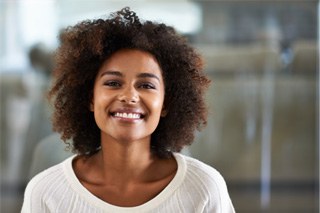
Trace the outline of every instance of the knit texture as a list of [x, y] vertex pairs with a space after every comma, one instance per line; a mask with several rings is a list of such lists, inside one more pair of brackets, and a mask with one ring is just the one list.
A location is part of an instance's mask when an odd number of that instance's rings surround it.
[[223, 178], [217, 170], [195, 159], [178, 153], [173, 153], [179, 167], [174, 178], [162, 192], [149, 201], [141, 205], [133, 207], [121, 207], [112, 205], [98, 198], [88, 191], [80, 182], [77, 178], [72, 167], [72, 161], [75, 157], [74, 155], [63, 162], [48, 169], [35, 176], [28, 184], [25, 193], [24, 201], [22, 209], [22, 213], [82, 213], [133, 213], [137, 212], [141, 213], [145, 212], [156, 213], [178, 212], [189, 213], [201, 213], [205, 212], [216, 213], [230, 213], [235, 212], [230, 198], [228, 193], [226, 184]]

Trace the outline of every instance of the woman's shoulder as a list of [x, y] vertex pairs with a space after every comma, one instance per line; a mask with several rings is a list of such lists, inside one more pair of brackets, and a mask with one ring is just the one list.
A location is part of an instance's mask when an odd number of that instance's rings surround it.
[[68, 179], [66, 169], [71, 162], [74, 156], [64, 160], [64, 161], [49, 168], [41, 172], [33, 177], [29, 182], [26, 187], [24, 195], [24, 200], [21, 212], [25, 213], [26, 212], [43, 212], [43, 202], [47, 203], [47, 202], [52, 204], [52, 201], [57, 200], [57, 198], [63, 194], [62, 191], [65, 193], [68, 186]]
[[29, 181], [27, 185], [26, 190], [31, 189], [38, 188], [42, 186], [46, 183], [46, 184], [51, 182], [51, 180], [55, 178], [57, 176], [61, 176], [61, 175], [63, 172], [61, 163], [56, 165], [55, 165], [41, 172], [36, 175]]
[[234, 212], [234, 209], [228, 191], [226, 183], [222, 175], [216, 169], [209, 165], [197, 159], [179, 154], [181, 158], [185, 163], [186, 171], [184, 180], [181, 189], [185, 191], [183, 192], [198, 196], [195, 196], [200, 200], [197, 202], [205, 202], [205, 208], [204, 212]]
[[195, 158], [189, 156], [183, 155], [181, 155], [186, 163], [187, 173], [191, 174], [193, 176], [197, 176], [198, 178], [205, 179], [210, 179], [214, 180], [219, 179], [223, 179], [223, 178], [219, 171], [217, 170], [213, 167]]
[[27, 185], [25, 192], [25, 194], [34, 193], [34, 192], [38, 193], [43, 190], [48, 190], [48, 186], [55, 184], [60, 180], [60, 181], [65, 178], [67, 178], [65, 176], [64, 167], [72, 160], [73, 156], [69, 158], [60, 163], [53, 166], [39, 173], [32, 178]]
[[225, 194], [227, 192], [227, 188], [225, 180], [221, 173], [213, 167], [197, 159], [187, 156], [179, 154], [185, 163], [186, 167], [185, 182], [188, 185], [197, 185], [194, 187], [200, 190], [205, 190], [202, 192], [212, 193], [212, 192], [216, 193], [218, 190], [221, 194]]

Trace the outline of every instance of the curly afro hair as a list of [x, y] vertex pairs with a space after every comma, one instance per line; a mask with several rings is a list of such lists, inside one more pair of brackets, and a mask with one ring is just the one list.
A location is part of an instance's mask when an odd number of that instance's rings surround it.
[[55, 81], [49, 93], [49, 97], [54, 102], [53, 125], [54, 130], [60, 133], [62, 141], [69, 139], [73, 142], [65, 142], [77, 153], [83, 155], [92, 155], [100, 149], [100, 130], [96, 124], [93, 113], [89, 108], [93, 93], [93, 86], [96, 75], [100, 67], [112, 54], [121, 49], [137, 49], [149, 52], [155, 56], [161, 68], [165, 86], [165, 105], [168, 112], [166, 116], [161, 118], [157, 127], [151, 137], [151, 151], [161, 158], [169, 157], [172, 152], [178, 152], [186, 145], [193, 143], [195, 130], [199, 130], [207, 123], [207, 110], [203, 94], [211, 82], [203, 72], [203, 64], [200, 55], [187, 43], [186, 39], [181, 36], [171, 27], [164, 24], [149, 21], [141, 22], [135, 13], [128, 8], [124, 8], [112, 14], [108, 19], [87, 20], [62, 30], [60, 36], [60, 45], [56, 52], [56, 65], [54, 73]]

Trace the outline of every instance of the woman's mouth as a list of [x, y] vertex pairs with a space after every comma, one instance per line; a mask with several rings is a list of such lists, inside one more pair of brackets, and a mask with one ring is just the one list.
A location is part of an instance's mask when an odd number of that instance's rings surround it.
[[117, 112], [115, 113], [113, 113], [112, 116], [120, 118], [133, 119], [139, 119], [143, 118], [143, 115], [139, 113], [129, 113], [123, 112], [125, 113]]
[[110, 113], [111, 116], [116, 119], [121, 121], [128, 122], [136, 122], [141, 120], [146, 116], [139, 110], [121, 109], [117, 110], [116, 110]]

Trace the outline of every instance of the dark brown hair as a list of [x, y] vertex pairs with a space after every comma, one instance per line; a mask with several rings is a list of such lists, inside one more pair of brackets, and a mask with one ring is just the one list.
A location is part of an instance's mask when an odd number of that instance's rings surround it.
[[63, 30], [60, 35], [61, 44], [56, 52], [55, 82], [49, 94], [54, 103], [53, 125], [55, 131], [60, 133], [63, 140], [71, 139], [73, 151], [82, 154], [89, 155], [94, 153], [100, 148], [100, 131], [95, 122], [93, 114], [88, 108], [92, 97], [94, 80], [99, 69], [103, 62], [109, 58], [112, 54], [121, 49], [139, 49], [153, 54], [161, 67], [165, 85], [165, 105], [168, 112], [166, 116], [161, 119], [151, 138], [152, 151], [159, 157], [167, 157], [172, 152], [179, 152], [184, 146], [193, 143], [195, 130], [206, 124], [206, 106], [204, 100], [204, 92], [210, 82], [203, 72], [202, 60], [199, 54], [187, 43], [186, 39], [181, 36], [171, 27], [164, 24], [149, 21], [141, 22], [135, 13], [127, 7], [113, 14], [107, 19], [88, 20]]

